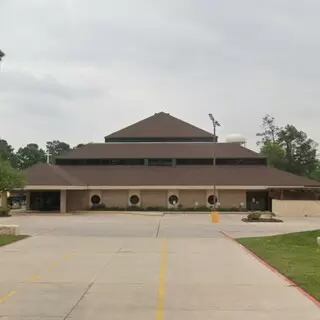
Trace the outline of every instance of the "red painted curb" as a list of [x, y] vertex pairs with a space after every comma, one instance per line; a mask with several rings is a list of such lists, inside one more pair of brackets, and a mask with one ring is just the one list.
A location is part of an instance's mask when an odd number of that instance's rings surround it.
[[250, 250], [244, 246], [240, 243], [234, 238], [222, 231], [219, 232], [229, 239], [233, 241], [238, 244], [238, 245], [262, 264], [270, 270], [276, 274], [284, 280], [291, 286], [295, 288], [306, 297], [311, 301], [319, 308], [320, 308], [320, 301], [317, 300], [307, 292], [296, 284], [296, 283], [288, 278], [266, 262]]

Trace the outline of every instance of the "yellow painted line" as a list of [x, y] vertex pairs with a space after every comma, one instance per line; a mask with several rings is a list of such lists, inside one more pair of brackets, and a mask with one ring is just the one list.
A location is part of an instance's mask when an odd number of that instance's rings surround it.
[[58, 265], [58, 263], [54, 263], [52, 264], [48, 267], [50, 270], [56, 268]]
[[69, 259], [72, 255], [72, 253], [66, 253], [63, 258], [65, 259]]
[[11, 291], [8, 295], [8, 297], [10, 297], [16, 294], [16, 291]]
[[11, 291], [8, 295], [0, 298], [0, 304], [4, 302], [9, 298], [16, 294], [16, 291]]
[[40, 278], [40, 274], [37, 274], [32, 277], [24, 280], [26, 281], [24, 282], [32, 282]]
[[158, 292], [157, 303], [156, 316], [156, 320], [163, 320], [164, 308], [165, 288], [166, 265], [167, 257], [167, 242], [166, 238], [163, 242], [162, 246], [161, 259], [160, 273], [159, 282]]

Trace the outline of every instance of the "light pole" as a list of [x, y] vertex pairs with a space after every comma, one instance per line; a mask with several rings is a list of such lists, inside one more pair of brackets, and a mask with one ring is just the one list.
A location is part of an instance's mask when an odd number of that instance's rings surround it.
[[[215, 215], [216, 213], [216, 204], [217, 200], [216, 193], [216, 158], [215, 147], [215, 143], [217, 143], [216, 128], [221, 126], [219, 122], [215, 119], [211, 113], [210, 112], [209, 117], [212, 122], [213, 128], [213, 149], [212, 147], [213, 153], [213, 211]], [[217, 219], [219, 218], [212, 216], [212, 220]]]
[[0, 50], [0, 72], [1, 70], [1, 63], [2, 59], [5, 55], [5, 53], [4, 52]]

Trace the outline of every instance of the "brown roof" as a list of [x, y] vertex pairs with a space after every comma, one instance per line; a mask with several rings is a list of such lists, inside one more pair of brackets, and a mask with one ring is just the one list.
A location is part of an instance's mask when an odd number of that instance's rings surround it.
[[28, 185], [42, 185], [59, 186], [86, 185], [80, 181], [76, 176], [71, 175], [61, 166], [50, 165], [45, 163], [39, 163], [25, 170], [24, 173]]
[[27, 171], [27, 185], [58, 185], [67, 186], [72, 185], [81, 186], [85, 185], [92, 186], [191, 186], [212, 186], [214, 180], [217, 185], [234, 186], [275, 186], [320, 187], [320, 183], [266, 166], [217, 166], [215, 173], [212, 166], [182, 167], [124, 166], [62, 166], [36, 165]]
[[[57, 158], [66, 159], [106, 159], [111, 158], [115, 159], [134, 158], [213, 158], [213, 143], [200, 142], [202, 143], [110, 143], [88, 144], [80, 148], [73, 150], [66, 154], [62, 155]], [[215, 156], [218, 158], [265, 158], [259, 154], [241, 146], [235, 143], [214, 143]]]
[[142, 120], [122, 129], [111, 134], [106, 136], [107, 139], [112, 138], [153, 138], [158, 137], [165, 138], [163, 137], [172, 138], [195, 138], [212, 137], [212, 134], [181, 120], [174, 117], [167, 113], [161, 112]]

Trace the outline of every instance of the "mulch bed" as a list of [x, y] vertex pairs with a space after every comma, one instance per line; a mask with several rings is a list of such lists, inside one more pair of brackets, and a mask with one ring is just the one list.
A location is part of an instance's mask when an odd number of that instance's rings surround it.
[[242, 221], [247, 223], [254, 222], [268, 222], [275, 223], [278, 222], [276, 223], [284, 222], [282, 220], [273, 218], [262, 218], [254, 220], [250, 219], [250, 220], [246, 218], [243, 218]]

